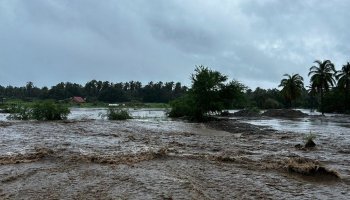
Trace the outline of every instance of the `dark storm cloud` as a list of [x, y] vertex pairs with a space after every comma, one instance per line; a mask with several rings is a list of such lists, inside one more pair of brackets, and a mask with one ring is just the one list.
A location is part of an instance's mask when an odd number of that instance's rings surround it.
[[153, 80], [189, 82], [189, 75], [196, 65], [202, 64], [222, 72], [252, 87], [276, 87], [284, 73], [300, 73], [306, 79], [307, 70], [315, 59], [331, 59], [339, 66], [348, 60], [350, 36], [348, 25], [350, 3], [345, 0], [327, 1], [323, 0], [295, 1], [271, 0], [217, 1], [189, 0], [135, 0], [131, 1], [113, 0], [98, 1], [93, 0], [0, 0], [0, 85], [22, 85], [27, 81], [32, 81], [38, 85], [51, 85], [61, 81], [69, 81], [83, 83], [92, 79], [115, 81], [139, 80], [145, 82]]

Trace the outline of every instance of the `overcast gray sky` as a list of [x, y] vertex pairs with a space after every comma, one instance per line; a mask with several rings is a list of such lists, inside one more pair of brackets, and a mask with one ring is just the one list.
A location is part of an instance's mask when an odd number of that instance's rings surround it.
[[284, 73], [300, 73], [308, 83], [307, 74], [315, 59], [331, 59], [338, 69], [350, 59], [350, 0], [167, 0], [0, 0], [0, 85], [23, 85], [28, 81], [33, 81], [36, 86], [51, 86], [59, 82], [69, 81], [83, 84], [92, 79], [113, 81], [114, 82], [136, 80], [146, 83], [150, 81], [179, 81], [185, 84], [190, 84], [189, 78], [196, 65], [204, 65], [228, 75], [231, 79], [235, 79], [252, 88], [259, 86], [265, 88], [277, 87]]

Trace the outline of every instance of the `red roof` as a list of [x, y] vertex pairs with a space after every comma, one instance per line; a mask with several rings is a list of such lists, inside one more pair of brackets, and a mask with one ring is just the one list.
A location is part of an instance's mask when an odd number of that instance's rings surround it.
[[82, 97], [76, 96], [72, 98], [72, 102], [73, 101], [77, 103], [85, 103], [85, 101]]

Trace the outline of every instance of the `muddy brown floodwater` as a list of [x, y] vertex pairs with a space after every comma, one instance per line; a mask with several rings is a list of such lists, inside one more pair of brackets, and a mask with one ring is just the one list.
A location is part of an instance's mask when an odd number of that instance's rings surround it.
[[[165, 119], [151, 120], [139, 119], [117, 122], [102, 120], [88, 120], [70, 120], [61, 122], [9, 121], [0, 121], [0, 199], [349, 199], [350, 195], [350, 149], [349, 140], [331, 140], [323, 135], [315, 142], [319, 145], [314, 149], [296, 149], [295, 145], [303, 142], [304, 135], [296, 132], [276, 131], [270, 127], [253, 125], [233, 119], [203, 124]], [[298, 172], [291, 163], [310, 165], [335, 172], [336, 176], [318, 173], [307, 175]]]

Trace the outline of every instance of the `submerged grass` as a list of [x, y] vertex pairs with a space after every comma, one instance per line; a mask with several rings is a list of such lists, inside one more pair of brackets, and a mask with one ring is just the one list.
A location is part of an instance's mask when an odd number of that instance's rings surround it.
[[316, 135], [312, 133], [311, 134], [311, 130], [310, 133], [304, 137], [305, 143], [305, 148], [312, 148], [316, 146], [316, 142], [315, 144], [314, 140], [316, 137]]

